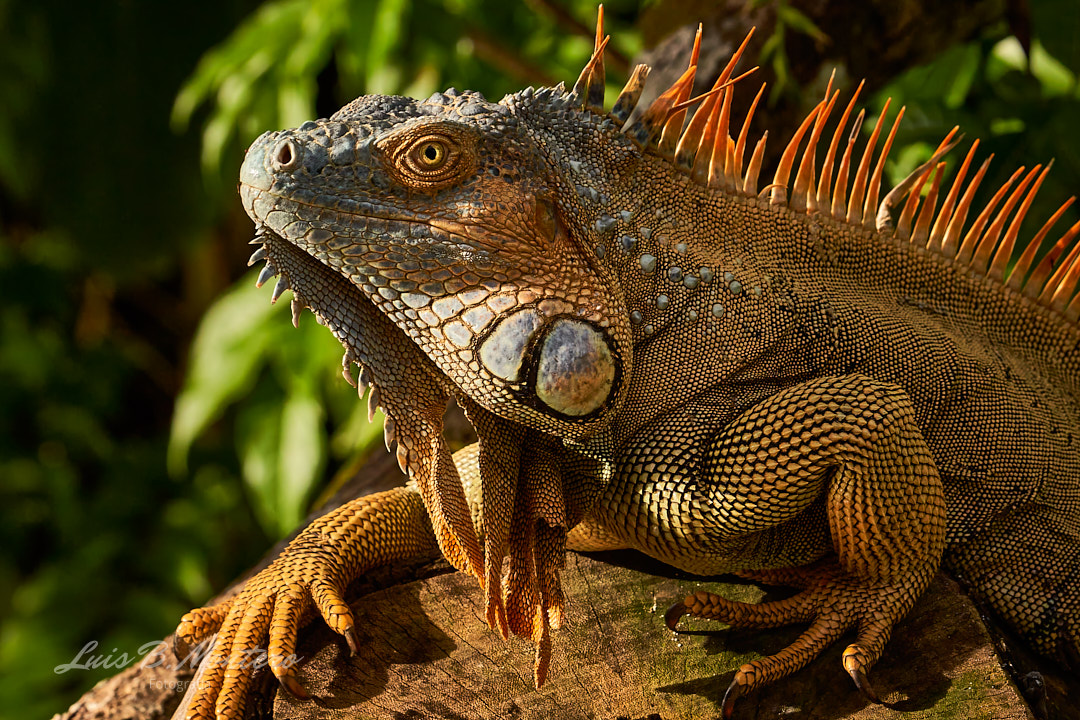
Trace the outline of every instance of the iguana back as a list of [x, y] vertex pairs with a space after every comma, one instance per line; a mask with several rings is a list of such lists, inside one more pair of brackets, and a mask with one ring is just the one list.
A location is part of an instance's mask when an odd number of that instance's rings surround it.
[[[755, 198], [735, 199], [702, 188], [686, 176], [673, 176], [657, 160], [658, 189], [643, 197], [680, 199], [680, 225], [665, 229], [669, 247], [659, 249], [655, 272], [708, 268], [715, 280], [692, 290], [673, 282], [642, 292], [643, 325], [652, 331], [635, 346], [636, 371], [623, 413], [615, 422], [618, 438], [629, 439], [655, 419], [714, 389], [719, 381], [739, 387], [739, 397], [722, 400], [731, 418], [779, 389], [815, 376], [859, 373], [903, 387], [912, 398], [918, 423], [940, 472], [949, 513], [945, 563], [1043, 652], [1062, 658], [1075, 653], [1080, 596], [1071, 580], [1080, 567], [1080, 457], [1075, 444], [1080, 428], [1080, 334], [1074, 321], [1035, 298], [1030, 287], [1011, 287], [974, 260], [951, 257], [926, 241], [854, 225], [825, 211], [808, 216]], [[704, 572], [733, 569], [723, 564], [703, 565], [697, 556], [678, 564]], [[662, 200], [639, 210], [646, 217], [668, 208]], [[633, 187], [650, 187], [637, 176]], [[715, 227], [704, 239], [700, 227]]]

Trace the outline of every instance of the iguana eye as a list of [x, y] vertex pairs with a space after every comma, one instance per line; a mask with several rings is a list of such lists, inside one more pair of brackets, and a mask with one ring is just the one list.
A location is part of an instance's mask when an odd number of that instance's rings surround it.
[[419, 144], [416, 153], [416, 157], [419, 164], [430, 170], [436, 169], [442, 166], [446, 160], [447, 154], [447, 148], [441, 141], [431, 140], [427, 140]]
[[451, 145], [448, 140], [431, 136], [414, 141], [408, 145], [399, 157], [400, 162], [404, 171], [420, 180], [430, 181], [452, 175], [454, 171], [454, 161], [459, 154], [459, 149]]
[[424, 126], [407, 128], [391, 133], [377, 142], [376, 146], [385, 163], [386, 169], [392, 178], [403, 185], [422, 191], [435, 191], [459, 181], [474, 171], [476, 163], [476, 134], [468, 128], [446, 123], [430, 123]]

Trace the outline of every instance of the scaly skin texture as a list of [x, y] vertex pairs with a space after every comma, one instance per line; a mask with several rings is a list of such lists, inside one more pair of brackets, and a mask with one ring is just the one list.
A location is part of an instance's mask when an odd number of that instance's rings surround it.
[[[237, 597], [226, 603], [192, 611], [186, 615], [176, 633], [187, 645], [200, 642], [217, 631], [217, 642], [208, 657], [208, 669], [196, 691], [189, 713], [198, 716], [230, 717], [240, 712], [258, 656], [249, 649], [261, 647], [265, 636], [271, 638], [266, 655], [267, 664], [282, 683], [297, 695], [307, 696], [295, 677], [295, 628], [311, 619], [316, 610], [330, 627], [347, 637], [350, 647], [355, 651], [352, 614], [342, 595], [341, 578], [352, 578], [374, 567], [436, 551], [432, 530], [416, 488], [406, 487], [359, 498], [314, 521], [291, 542], [282, 556], [248, 583]], [[213, 688], [216, 693], [197, 692], [203, 688]]]
[[[995, 208], [966, 223], [971, 200], [962, 176], [948, 192], [931, 173], [946, 148], [878, 206], [881, 158], [873, 163], [880, 122], [860, 162], [847, 138], [852, 105], [844, 112], [820, 167], [814, 151], [838, 98], [829, 91], [791, 143], [765, 197], [757, 196], [760, 151], [744, 167], [745, 133], [728, 140], [730, 90], [717, 89], [683, 127], [693, 67], [634, 123], [624, 126], [646, 73], [637, 70], [610, 114], [602, 110], [603, 44], [599, 30], [596, 53], [574, 89], [527, 90], [492, 104], [476, 94], [449, 92], [425, 100], [362, 96], [330, 118], [260, 137], [241, 169], [241, 196], [263, 243], [254, 256], [294, 292], [294, 310], [309, 307], [337, 336], [388, 416], [387, 435], [417, 487], [357, 501], [311, 526], [231, 604], [189, 613], [177, 634], [191, 643], [220, 628], [212, 671], [197, 692], [188, 717], [237, 717], [248, 680], [237, 659], [269, 637], [270, 665], [290, 690], [303, 693], [285, 662], [305, 612], [315, 607], [335, 630], [350, 639], [353, 620], [340, 595], [357, 572], [437, 545], [449, 560], [484, 585], [489, 625], [535, 641], [537, 683], [547, 674], [552, 636], [564, 614], [559, 575], [565, 549], [634, 548], [683, 569], [706, 574], [729, 572], [802, 589], [787, 600], [748, 607], [702, 591], [673, 606], [666, 619], [673, 628], [685, 614], [752, 628], [805, 622], [810, 626], [790, 648], [740, 667], [723, 703], [729, 717], [739, 696], [797, 670], [850, 628], [857, 632], [842, 665], [866, 696], [876, 698], [866, 673], [883, 651], [893, 625], [911, 608], [943, 562], [1042, 653], [1074, 664], [1080, 653], [1080, 559], [1080, 460], [1073, 442], [1080, 430], [1080, 301], [1073, 300], [1079, 266], [1066, 252], [1076, 227], [1038, 264], [1030, 251], [1007, 273], [1020, 218], [1041, 180], [1038, 166]], [[441, 409], [451, 396], [464, 406], [480, 441], [451, 459], [441, 435]], [[918, 189], [929, 180], [932, 190], [920, 209]]]

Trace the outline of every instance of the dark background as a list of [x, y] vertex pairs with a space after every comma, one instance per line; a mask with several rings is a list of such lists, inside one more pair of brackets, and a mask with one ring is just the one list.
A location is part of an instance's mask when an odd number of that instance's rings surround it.
[[[526, 85], [573, 81], [591, 51], [592, 0], [406, 0], [190, 0], [183, 2], [0, 2], [0, 549], [0, 717], [49, 716], [136, 655], [140, 646], [170, 632], [181, 615], [226, 585], [304, 516], [322, 486], [350, 474], [382, 440], [339, 373], [340, 347], [306, 315], [298, 332], [288, 322], [287, 301], [273, 307], [245, 266], [252, 229], [236, 198], [235, 179], [245, 146], [260, 132], [327, 115], [359, 93], [378, 92], [423, 96], [452, 85], [497, 97]], [[889, 171], [894, 182], [928, 155], [936, 141], [956, 122], [998, 157], [984, 187], [992, 189], [1018, 165], [1057, 159], [1024, 237], [1080, 185], [1080, 135], [1077, 131], [1080, 13], [1075, 0], [974, 3], [984, 12], [974, 27], [944, 26], [932, 49], [889, 60], [889, 74], [866, 104], [873, 112], [887, 92], [910, 106]], [[791, 2], [749, 2], [750, 9], [774, 14], [758, 61], [772, 79], [771, 108], [808, 108], [817, 99], [799, 88], [823, 80], [818, 68], [801, 62], [806, 53], [850, 45], [819, 11], [844, 4]], [[615, 1], [605, 6], [613, 49], [628, 59], [683, 23], [716, 11], [713, 3]], [[110, 667], [56, 673], [91, 641]], [[874, 32], [861, 32], [863, 56], [888, 56]], [[616, 92], [624, 74], [609, 62], [609, 78]], [[872, 72], [851, 66], [846, 78]]]

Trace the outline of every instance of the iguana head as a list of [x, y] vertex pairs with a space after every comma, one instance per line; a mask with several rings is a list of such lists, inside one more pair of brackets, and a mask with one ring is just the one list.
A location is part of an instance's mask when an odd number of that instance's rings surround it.
[[512, 98], [492, 104], [476, 94], [447, 91], [423, 100], [365, 95], [327, 119], [264, 135], [251, 146], [241, 171], [241, 196], [256, 224], [310, 254], [312, 258], [344, 276], [421, 349], [457, 390], [497, 415], [576, 441], [600, 429], [614, 411], [630, 362], [628, 322], [617, 289], [606, 278], [583, 229], [572, 227], [555, 199], [567, 191], [561, 170], [516, 117]]

